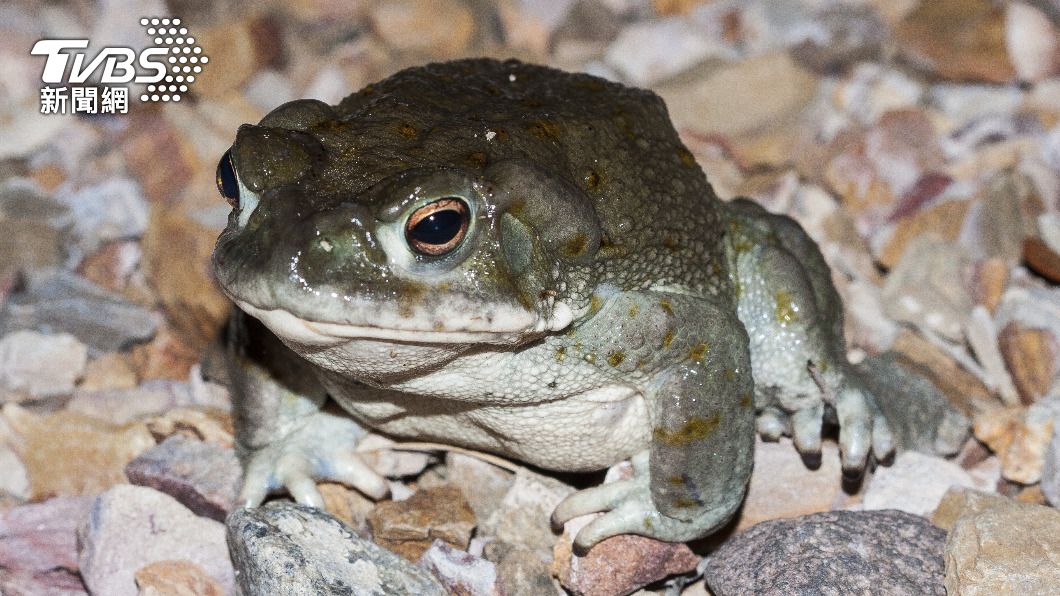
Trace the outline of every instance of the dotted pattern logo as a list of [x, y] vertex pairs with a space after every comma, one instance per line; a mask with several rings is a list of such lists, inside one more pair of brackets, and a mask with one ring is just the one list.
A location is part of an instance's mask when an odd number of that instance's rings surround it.
[[202, 72], [202, 66], [210, 61], [202, 52], [202, 48], [196, 44], [196, 39], [189, 35], [188, 28], [181, 26], [180, 18], [142, 18], [139, 23], [146, 28], [146, 33], [153, 38], [154, 45], [168, 50], [169, 55], [166, 59], [169, 70], [163, 80], [146, 86], [146, 92], [139, 97], [143, 102], [180, 102], [183, 93], [187, 92], [190, 84], [196, 80], [196, 75]]

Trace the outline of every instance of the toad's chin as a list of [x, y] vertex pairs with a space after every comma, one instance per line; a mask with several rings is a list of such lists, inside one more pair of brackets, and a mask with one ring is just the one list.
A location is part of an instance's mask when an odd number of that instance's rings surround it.
[[243, 300], [235, 299], [236, 304], [249, 315], [258, 319], [286, 343], [307, 347], [324, 348], [345, 344], [358, 339], [411, 344], [517, 344], [550, 331], [557, 331], [567, 327], [574, 318], [571, 309], [562, 303], [556, 302], [547, 318], [527, 310], [508, 308], [492, 309], [488, 317], [475, 315], [474, 311], [452, 307], [450, 316], [404, 316], [389, 312], [384, 308], [364, 308], [360, 323], [316, 321], [301, 317], [281, 308], [261, 308]]

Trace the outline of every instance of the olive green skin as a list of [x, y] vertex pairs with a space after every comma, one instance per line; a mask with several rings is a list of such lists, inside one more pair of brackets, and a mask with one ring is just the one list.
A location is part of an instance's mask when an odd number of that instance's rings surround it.
[[[793, 221], [744, 201], [721, 203], [668, 119], [664, 103], [651, 92], [540, 66], [480, 59], [408, 68], [331, 106], [308, 99], [284, 104], [254, 125], [241, 126], [230, 154], [242, 193], [214, 252], [214, 269], [221, 287], [246, 313], [263, 321], [268, 331], [239, 313], [234, 319], [232, 361], [238, 446], [246, 471], [242, 500], [253, 507], [271, 490], [286, 488], [302, 503], [321, 504], [312, 478], [344, 481], [372, 496], [383, 496], [387, 484], [352, 453], [364, 426], [400, 438], [446, 443], [495, 453], [554, 470], [594, 470], [631, 458], [634, 478], [578, 492], [559, 505], [553, 517], [557, 524], [593, 511], [607, 512], [577, 533], [576, 545], [584, 549], [613, 534], [636, 533], [674, 542], [698, 538], [722, 526], [738, 508], [750, 477], [755, 426], [769, 438], [791, 433], [803, 453], [819, 452], [822, 419], [838, 418], [846, 469], [861, 470], [871, 446], [882, 455], [891, 450], [885, 422], [845, 361], [840, 303], [817, 247]], [[452, 196], [466, 202], [471, 215], [467, 234], [452, 252], [437, 256], [418, 254], [407, 245], [405, 222], [421, 206]], [[355, 420], [320, 409], [329, 395]]]

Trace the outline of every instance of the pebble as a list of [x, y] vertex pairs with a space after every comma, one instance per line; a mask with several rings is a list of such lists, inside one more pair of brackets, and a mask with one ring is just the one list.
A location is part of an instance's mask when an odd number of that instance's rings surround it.
[[969, 473], [951, 461], [913, 451], [906, 451], [898, 454], [891, 466], [878, 468], [869, 482], [860, 507], [866, 510], [881, 510], [894, 509], [921, 516], [928, 515], [936, 509], [939, 503], [951, 486], [987, 489], [994, 487], [979, 486]]
[[988, 0], [936, 0], [921, 3], [898, 24], [894, 34], [900, 55], [922, 68], [945, 79], [1008, 83], [1015, 75], [1006, 50], [1004, 9]]
[[491, 562], [462, 550], [455, 549], [444, 541], [436, 539], [420, 558], [417, 564], [428, 571], [452, 593], [469, 596], [501, 596], [503, 593], [498, 582], [496, 566]]
[[0, 569], [0, 592], [7, 596], [88, 596], [85, 586], [78, 575], [61, 569], [34, 574], [28, 572]]
[[459, 549], [466, 549], [476, 524], [474, 513], [464, 498], [462, 492], [456, 486], [442, 486], [417, 491], [408, 499], [401, 501], [386, 501], [378, 503], [367, 519], [376, 543], [412, 561], [417, 560], [437, 538]]
[[[458, 0], [398, 0], [376, 5], [371, 9], [370, 14], [373, 29], [386, 44], [399, 51], [412, 51], [428, 54], [438, 59], [456, 56], [469, 44], [474, 28], [474, 16], [468, 5]], [[445, 19], [439, 19], [437, 15], [445, 15]]]
[[186, 560], [168, 560], [151, 563], [137, 570], [134, 578], [139, 591], [138, 596], [224, 596], [225, 593], [218, 582], [211, 578], [201, 566]]
[[625, 28], [608, 48], [604, 58], [606, 63], [613, 68], [629, 83], [637, 86], [648, 87], [684, 71], [708, 58], [731, 59], [736, 57], [736, 48], [725, 42], [721, 36], [707, 28], [686, 18], [665, 18], [636, 24]]
[[1013, 407], [997, 412], [980, 414], [974, 418], [973, 430], [975, 437], [987, 445], [1001, 459], [1002, 475], [1005, 479], [1022, 484], [1034, 484], [1040, 481], [1047, 451], [1052, 435], [1054, 421], [1060, 419], [1060, 396], [1052, 396], [1027, 408]]
[[794, 517], [834, 509], [846, 503], [850, 499], [842, 490], [842, 476], [838, 446], [835, 442], [827, 441], [822, 443], [820, 465], [813, 469], [806, 466], [790, 439], [782, 438], [777, 442], [766, 442], [760, 439], [756, 439], [754, 464], [746, 498], [738, 514], [736, 529], [741, 530], [771, 519]]
[[1050, 330], [1029, 328], [1016, 321], [1004, 326], [999, 335], [999, 348], [1019, 394], [1021, 402], [1025, 405], [1034, 403], [1046, 395], [1053, 386], [1060, 368], [1060, 343]]
[[229, 594], [234, 588], [235, 580], [225, 541], [224, 526], [216, 521], [198, 517], [170, 496], [146, 487], [119, 485], [100, 495], [96, 500], [86, 523], [79, 531], [80, 555], [80, 568], [86, 585], [92, 593], [113, 596], [136, 596], [138, 592], [135, 581], [136, 572], [148, 564], [168, 560], [187, 560], [199, 566]]
[[971, 421], [961, 412], [952, 406], [941, 391], [927, 378], [919, 373], [913, 365], [896, 353], [887, 353], [865, 359], [858, 367], [871, 392], [877, 397], [877, 403], [888, 421], [897, 448], [901, 450], [912, 450], [931, 455], [947, 456], [956, 454], [969, 436]]
[[0, 510], [4, 510], [2, 504], [6, 498], [27, 499], [30, 493], [30, 488], [27, 470], [18, 455], [7, 443], [4, 432], [0, 432]]
[[896, 320], [907, 322], [915, 326], [936, 333], [946, 339], [956, 342], [964, 339], [964, 324], [973, 306], [972, 299], [962, 276], [970, 266], [970, 259], [960, 246], [922, 235], [912, 242], [887, 278], [883, 288], [883, 301], [886, 314]]
[[1006, 7], [1005, 41], [1011, 61], [1020, 80], [1030, 82], [1038, 82], [1060, 72], [1060, 30], [1041, 9], [1025, 2], [1011, 2]]
[[371, 533], [367, 518], [375, 507], [375, 503], [359, 492], [339, 483], [324, 482], [316, 484], [324, 502], [323, 509], [333, 516], [347, 525], [360, 537], [370, 539]]
[[234, 507], [242, 474], [239, 462], [233, 450], [224, 448], [176, 433], [159, 444], [142, 453], [126, 465], [125, 473], [132, 484], [150, 487], [170, 495], [197, 515], [223, 522], [226, 515]]
[[1054, 419], [1053, 436], [1048, 447], [1043, 465], [1041, 488], [1045, 498], [1049, 503], [1060, 510], [1060, 422]]
[[671, 117], [678, 128], [686, 128], [704, 133], [735, 135], [751, 132], [786, 121], [806, 108], [814, 96], [817, 80], [813, 74], [797, 66], [786, 53], [779, 52], [766, 54], [720, 68], [703, 77], [686, 82], [661, 85], [656, 90], [666, 102]]
[[228, 391], [222, 386], [211, 382], [197, 382], [162, 380], [153, 380], [128, 388], [94, 390], [78, 388], [67, 405], [67, 410], [106, 419], [119, 424], [125, 423], [151, 416], [162, 415], [168, 411], [179, 408], [196, 408], [228, 410], [230, 406]]
[[64, 333], [51, 335], [28, 330], [10, 332], [0, 339], [0, 389], [8, 395], [8, 401], [13, 397], [19, 402], [18, 395], [22, 395], [25, 399], [35, 399], [72, 394], [76, 382], [85, 372], [88, 354], [87, 347], [74, 336]]
[[0, 329], [33, 329], [52, 334], [69, 333], [88, 346], [90, 355], [118, 351], [134, 343], [151, 338], [162, 320], [161, 314], [128, 302], [120, 296], [107, 291], [76, 275], [63, 273], [23, 293], [16, 293], [9, 296], [0, 318]]
[[55, 497], [42, 502], [17, 506], [0, 514], [0, 568], [37, 574], [59, 569], [74, 573], [78, 571], [78, 550], [76, 542], [76, 529], [87, 517], [94, 500], [92, 496]]
[[889, 594], [945, 594], [943, 586], [943, 553], [947, 534], [921, 517], [898, 511], [873, 511], [861, 512], [835, 511], [761, 523], [732, 537], [706, 559], [703, 570], [708, 588], [718, 596], [773, 592], [782, 587], [783, 593], [832, 594], [874, 593]]
[[0, 420], [8, 424], [13, 431], [15, 451], [19, 454], [26, 469], [30, 487], [30, 498], [42, 499], [54, 496], [93, 495], [127, 480], [123, 469], [127, 463], [144, 451], [155, 445], [155, 440], [143, 423], [117, 425], [79, 413], [66, 411], [37, 415], [15, 404], [8, 404], [3, 408]]
[[451, 451], [446, 454], [446, 475], [449, 482], [460, 488], [480, 523], [488, 519], [498, 509], [514, 481], [514, 476], [511, 472], [471, 456]]
[[89, 361], [77, 388], [78, 392], [95, 391], [102, 391], [116, 389], [130, 389], [137, 386], [139, 379], [128, 356], [123, 353], [114, 352], [103, 354]]
[[338, 520], [317, 509], [282, 501], [274, 501], [254, 509], [238, 509], [226, 520], [228, 541], [243, 595], [250, 596], [281, 594], [316, 594], [342, 592], [367, 595], [408, 594], [445, 596], [447, 592], [433, 576], [399, 556], [357, 535]]
[[93, 252], [105, 242], [138, 237], [147, 229], [149, 206], [138, 184], [127, 178], [113, 178], [94, 185], [87, 186], [71, 194], [60, 194], [59, 196], [68, 209], [70, 231], [76, 239], [78, 248], [85, 254]]
[[1005, 498], [983, 498], [967, 493], [957, 493], [951, 498], [965, 501], [951, 506], [961, 511], [953, 523], [945, 548], [946, 588], [949, 594], [976, 595], [1053, 594], [1060, 582], [1060, 511], [1051, 507], [1016, 502]]
[[596, 516], [584, 516], [567, 522], [563, 536], [556, 542], [553, 569], [564, 587], [577, 596], [618, 596], [631, 593], [638, 589], [672, 575], [688, 573], [696, 569], [700, 559], [688, 546], [682, 543], [669, 543], [634, 535], [620, 535], [603, 540], [582, 557], [572, 553], [572, 543], [576, 533]]

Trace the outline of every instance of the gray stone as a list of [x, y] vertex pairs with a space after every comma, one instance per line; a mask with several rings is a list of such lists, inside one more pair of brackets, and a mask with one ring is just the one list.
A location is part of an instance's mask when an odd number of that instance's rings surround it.
[[91, 354], [119, 351], [131, 345], [151, 338], [162, 320], [160, 314], [128, 302], [123, 298], [73, 274], [62, 273], [25, 292], [10, 295], [0, 316], [0, 332], [18, 329], [33, 329], [47, 333], [70, 333], [89, 346]]
[[109, 596], [137, 596], [138, 591], [134, 578], [136, 571], [148, 564], [166, 560], [187, 560], [200, 566], [230, 594], [234, 588], [234, 575], [225, 543], [224, 526], [219, 522], [198, 517], [170, 496], [147, 487], [119, 485], [97, 497], [85, 524], [77, 531], [80, 545], [79, 565], [85, 584], [93, 594], [105, 594]]
[[196, 514], [223, 522], [226, 515], [233, 507], [238, 494], [241, 471], [239, 462], [233, 450], [191, 438], [181, 434], [176, 434], [143, 453], [126, 465], [125, 472], [131, 483], [150, 487], [172, 496]]
[[149, 207], [139, 186], [132, 180], [125, 178], [114, 178], [81, 189], [76, 193], [60, 196], [69, 208], [70, 226], [71, 232], [77, 240], [78, 247], [85, 253], [91, 252], [107, 241], [141, 236], [148, 225]]
[[228, 410], [230, 406], [228, 391], [221, 385], [210, 382], [202, 382], [197, 379], [193, 382], [166, 380], [154, 380], [145, 382], [136, 387], [121, 389], [86, 390], [76, 389], [70, 401], [66, 405], [66, 409], [92, 416], [105, 418], [120, 425], [146, 416], [159, 415], [176, 408], [195, 408]]
[[740, 533], [727, 541], [705, 561], [704, 576], [712, 592], [718, 596], [740, 594], [945, 594], [943, 586], [943, 553], [947, 533], [921, 517], [896, 511], [852, 512], [834, 511], [794, 518], [764, 522]]
[[0, 338], [0, 388], [16, 397], [41, 398], [70, 394], [74, 389], [75, 383], [84, 372], [87, 362], [87, 348], [74, 336], [63, 333], [51, 335], [25, 330], [9, 333]]
[[857, 366], [865, 381], [876, 398], [876, 402], [887, 419], [899, 449], [919, 451], [926, 454], [947, 456], [957, 453], [969, 435], [971, 423], [967, 416], [954, 408], [938, 388], [929, 380], [901, 362], [899, 356], [891, 351], [867, 359]]
[[275, 501], [258, 508], [236, 510], [227, 519], [228, 543], [244, 596], [283, 594], [349, 594], [380, 596], [396, 594], [446, 595], [446, 590], [428, 573], [397, 555], [357, 536], [348, 526], [320, 510], [284, 501]]

